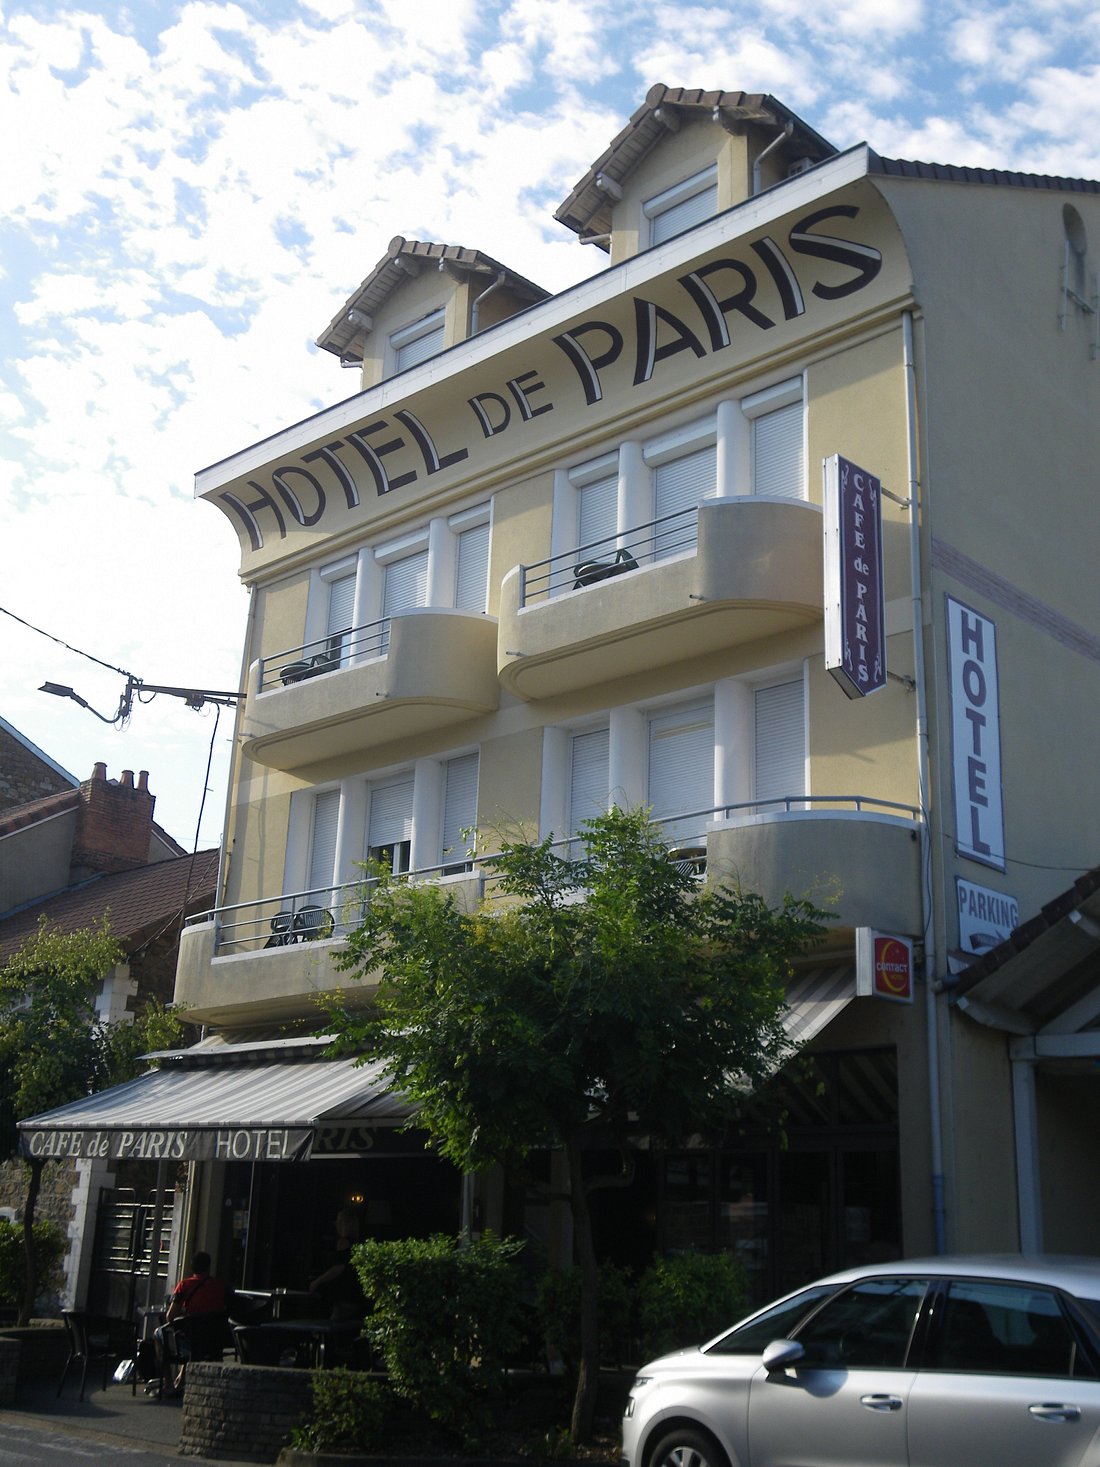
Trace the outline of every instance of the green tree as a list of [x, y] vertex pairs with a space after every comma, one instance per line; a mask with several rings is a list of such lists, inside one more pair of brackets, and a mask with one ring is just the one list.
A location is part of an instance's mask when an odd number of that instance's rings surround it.
[[[594, 1189], [629, 1177], [632, 1135], [671, 1141], [730, 1122], [745, 1091], [774, 1071], [790, 1049], [783, 1023], [784, 985], [792, 956], [819, 935], [821, 912], [790, 897], [773, 910], [759, 896], [698, 883], [668, 858], [666, 841], [644, 812], [611, 811], [584, 826], [577, 860], [557, 854], [549, 843], [508, 842], [493, 863], [494, 897], [467, 913], [446, 886], [410, 882], [378, 870], [363, 923], [350, 937], [341, 965], [356, 976], [380, 975], [374, 1008], [331, 1005], [329, 1013], [337, 1049], [385, 1061], [394, 1083], [419, 1105], [415, 1125], [427, 1129], [440, 1151], [465, 1169], [516, 1162], [534, 1149], [559, 1148], [567, 1158], [576, 1252], [582, 1275], [581, 1346], [571, 1431], [578, 1442], [591, 1434], [598, 1369], [598, 1275], [589, 1202]], [[596, 1148], [615, 1150], [623, 1161], [619, 1176], [593, 1175], [586, 1161]]]
[[[17, 1153], [16, 1121], [47, 1111], [129, 1078], [140, 1072], [139, 1054], [178, 1043], [183, 1029], [178, 1017], [154, 1002], [133, 1022], [101, 1023], [94, 1005], [104, 979], [124, 956], [105, 915], [98, 926], [66, 933], [51, 927], [43, 915], [37, 930], [0, 969], [0, 1087], [8, 1122], [0, 1139], [0, 1152], [6, 1159]], [[33, 1309], [36, 1277], [34, 1219], [46, 1158], [26, 1158], [28, 1182], [23, 1211], [25, 1277], [19, 1324], [26, 1325]]]

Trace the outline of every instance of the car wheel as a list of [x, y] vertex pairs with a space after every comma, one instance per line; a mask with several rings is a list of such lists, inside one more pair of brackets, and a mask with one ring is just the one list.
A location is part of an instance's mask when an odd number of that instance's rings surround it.
[[716, 1440], [709, 1433], [697, 1428], [683, 1427], [670, 1432], [660, 1439], [648, 1456], [647, 1467], [729, 1467], [728, 1458]]

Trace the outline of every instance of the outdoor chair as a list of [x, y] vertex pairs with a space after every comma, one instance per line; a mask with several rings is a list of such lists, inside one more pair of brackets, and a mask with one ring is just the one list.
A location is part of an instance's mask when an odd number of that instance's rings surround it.
[[310, 905], [300, 909], [293, 917], [293, 931], [299, 941], [307, 941], [331, 937], [335, 925], [331, 912], [317, 905]]
[[83, 1400], [89, 1364], [94, 1361], [102, 1364], [103, 1388], [107, 1388], [110, 1363], [133, 1355], [135, 1344], [133, 1327], [120, 1320], [70, 1310], [62, 1312], [69, 1348], [69, 1353], [56, 1393], [59, 1398], [73, 1364], [80, 1364], [81, 1372], [79, 1399]]
[[291, 911], [280, 911], [270, 919], [270, 930], [271, 934], [265, 943], [265, 948], [275, 947], [285, 945], [296, 941], [292, 931], [295, 921], [295, 914]]

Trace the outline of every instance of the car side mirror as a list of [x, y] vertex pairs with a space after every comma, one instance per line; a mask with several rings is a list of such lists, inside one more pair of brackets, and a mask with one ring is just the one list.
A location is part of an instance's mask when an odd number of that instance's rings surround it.
[[769, 1343], [763, 1351], [762, 1363], [769, 1372], [783, 1369], [804, 1359], [805, 1351], [803, 1345], [796, 1340], [778, 1339]]

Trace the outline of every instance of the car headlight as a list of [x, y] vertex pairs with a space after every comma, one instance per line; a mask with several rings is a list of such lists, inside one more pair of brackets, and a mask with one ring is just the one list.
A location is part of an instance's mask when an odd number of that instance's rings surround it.
[[624, 1412], [624, 1417], [629, 1418], [633, 1416], [635, 1401], [635, 1392], [649, 1384], [652, 1378], [645, 1376], [637, 1376], [631, 1387], [631, 1391], [628, 1397]]

